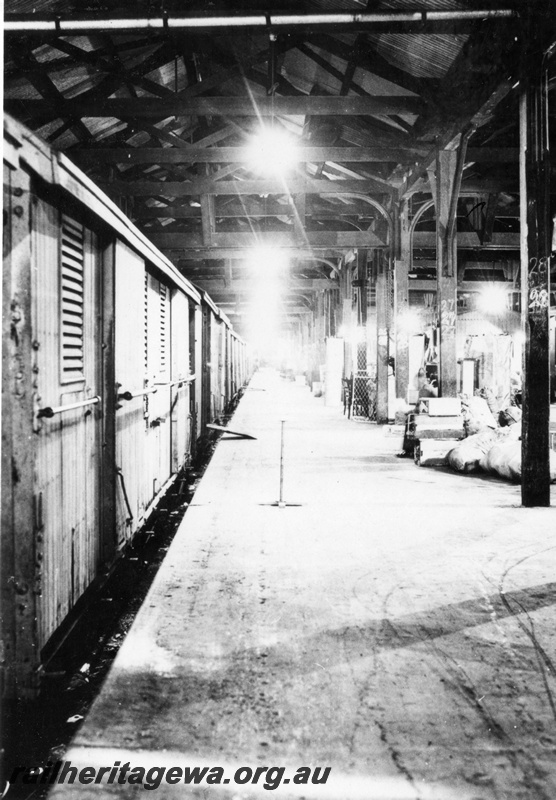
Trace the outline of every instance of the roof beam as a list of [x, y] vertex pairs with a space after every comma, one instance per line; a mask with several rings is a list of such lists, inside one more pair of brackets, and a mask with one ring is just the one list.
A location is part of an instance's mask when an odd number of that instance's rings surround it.
[[[216, 233], [212, 235], [211, 249], [216, 250], [220, 249], [227, 250], [237, 248], [243, 251], [260, 246], [294, 248], [299, 249], [300, 245], [293, 232], [282, 232], [262, 233], [243, 232], [239, 233]], [[327, 248], [359, 248], [385, 247], [385, 243], [371, 231], [344, 231], [340, 232], [328, 231], [309, 232], [305, 232], [304, 245], [307, 249], [322, 247]], [[188, 232], [174, 233], [149, 232], [149, 239], [158, 247], [162, 249], [189, 249], [206, 248], [202, 234]], [[220, 258], [229, 257], [220, 255]]]
[[467, 147], [466, 163], [518, 163], [519, 155], [519, 148], [505, 147], [498, 148], [476, 147]]
[[[191, 247], [188, 238], [189, 234], [183, 234], [182, 238], [185, 244], [181, 243], [176, 246], [167, 246], [161, 247], [178, 265], [186, 275], [187, 266], [183, 262], [208, 261], [222, 261], [223, 259], [244, 260], [246, 248], [215, 248]], [[322, 246], [309, 246], [305, 248], [295, 245], [287, 248], [288, 254], [292, 257], [307, 259], [319, 260], [319, 258], [338, 259], [344, 255], [346, 250], [352, 249], [342, 245], [332, 247]], [[257, 233], [257, 241], [261, 241], [261, 235]]]
[[[359, 95], [368, 96], [364, 89], [353, 81], [353, 72], [346, 80], [346, 75], [337, 69], [318, 53], [306, 44], [301, 42], [297, 44], [297, 49], [304, 55], [313, 61], [343, 85], [346, 83], [347, 87], [355, 92]], [[343, 97], [348, 92], [341, 92]]]
[[[276, 74], [275, 79], [276, 90], [279, 96], [306, 96], [303, 92], [297, 88], [280, 74]], [[247, 78], [254, 83], [265, 88], [267, 87], [268, 81], [267, 76], [260, 71], [254, 68], [245, 68], [244, 73]]]
[[[246, 162], [246, 148], [241, 146], [229, 147], [202, 147], [197, 144], [192, 146], [180, 140], [179, 149], [174, 147], [148, 148], [140, 147], [110, 148], [98, 147], [71, 151], [71, 157], [81, 163], [115, 163], [136, 164], [140, 163], [175, 164], [203, 162], [218, 163]], [[339, 146], [321, 147], [308, 147], [298, 146], [296, 150], [296, 161], [301, 162], [315, 162], [330, 161], [346, 163], [384, 162], [406, 163], [415, 161], [427, 153], [427, 148], [418, 148], [410, 149], [382, 147], [343, 147]], [[471, 148], [469, 152], [474, 155], [473, 159], [468, 156], [468, 161], [504, 161], [517, 160], [517, 149], [507, 148], [512, 154], [491, 147], [483, 153], [481, 148]], [[161, 131], [148, 128], [153, 135], [159, 135]], [[232, 129], [227, 129], [229, 135]]]
[[[249, 310], [237, 310], [237, 306], [243, 307], [247, 307], [250, 303], [237, 303], [232, 309], [226, 306], [222, 309], [227, 316], [233, 319], [235, 328], [240, 330], [241, 336], [241, 327], [243, 323], [242, 317], [250, 318], [253, 313]], [[275, 313], [278, 318], [282, 317], [288, 319], [292, 317], [303, 317], [312, 318], [313, 311], [305, 307], [286, 309], [278, 308]], [[243, 334], [247, 337], [248, 334]]]
[[202, 194], [201, 199], [202, 231], [203, 245], [207, 246], [211, 246], [215, 231], [214, 195]]
[[[223, 297], [239, 293], [251, 293], [253, 290], [253, 281], [249, 279], [234, 279], [226, 284], [224, 282], [224, 278], [209, 278], [202, 281], [203, 287], [213, 298], [217, 295]], [[339, 285], [326, 277], [321, 279], [292, 279], [288, 280], [286, 291], [289, 293], [313, 291], [325, 290]]]
[[305, 230], [306, 218], [306, 213], [307, 199], [306, 194], [302, 193], [294, 196], [293, 205], [294, 215], [293, 219], [294, 225], [294, 233], [296, 240], [302, 243], [304, 241], [306, 234]]
[[203, 194], [228, 195], [272, 194], [283, 195], [303, 193], [326, 194], [358, 193], [364, 195], [371, 193], [387, 194], [395, 192], [395, 187], [380, 184], [370, 179], [354, 180], [316, 180], [304, 175], [287, 181], [281, 181], [277, 179], [240, 181], [236, 180], [214, 180], [210, 178], [200, 178], [191, 182], [181, 181], [115, 181], [98, 185], [109, 194], [121, 196], [145, 196], [162, 195], [166, 197], [176, 197], [195, 196]]
[[[34, 101], [43, 104], [41, 110], [37, 105], [35, 113], [30, 115], [25, 108], [25, 102], [14, 100], [14, 114], [24, 120], [32, 119], [33, 126], [37, 128], [50, 122], [58, 117], [69, 118], [88, 116], [98, 116], [98, 114], [84, 114], [78, 109], [71, 108], [72, 101], [65, 99], [58, 102]], [[107, 102], [119, 102], [106, 100], [124, 84], [124, 74], [111, 72], [105, 75], [99, 83], [81, 94], [79, 102], [91, 109]], [[142, 77], [150, 72], [166, 63], [175, 56], [175, 48], [167, 41], [163, 41], [159, 48], [135, 66], [125, 71], [125, 82], [129, 85], [135, 78]], [[140, 98], [133, 98], [131, 102], [137, 102]], [[160, 99], [159, 102], [169, 102]], [[49, 67], [45, 66], [46, 72]], [[174, 116], [170, 114], [165, 116]]]
[[[56, 105], [64, 101], [63, 95], [52, 81], [48, 73], [41, 64], [39, 64], [31, 50], [23, 51], [19, 47], [14, 49], [13, 58], [22, 70], [24, 75], [31, 84], [48, 103]], [[68, 128], [72, 130], [78, 140], [82, 142], [86, 142], [91, 140], [92, 134], [79, 117], [72, 115], [66, 122]]]
[[[219, 204], [215, 208], [215, 217], [220, 218], [293, 216], [295, 212], [292, 204], [279, 202], [267, 199], [256, 202], [250, 198], [245, 200]], [[312, 199], [306, 202], [305, 216], [321, 219], [339, 219], [343, 217], [363, 217], [367, 219], [376, 216], [376, 211], [369, 205], [362, 206], [355, 204], [317, 207]], [[135, 207], [132, 215], [135, 220], [166, 218], [176, 219], [201, 218], [201, 213], [198, 207], [169, 203], [162, 206], [151, 206]]]
[[226, 96], [222, 97], [190, 97], [186, 99], [170, 99], [146, 97], [136, 98], [79, 100], [79, 97], [56, 103], [36, 99], [18, 100], [10, 99], [5, 102], [8, 112], [20, 117], [35, 118], [55, 111], [59, 117], [112, 117], [120, 119], [137, 118], [162, 119], [175, 116], [232, 116], [312, 115], [323, 116], [383, 115], [405, 113], [420, 114], [423, 110], [423, 102], [418, 98], [407, 96], [312, 96], [239, 97]]
[[[411, 193], [413, 186], [419, 182], [436, 158], [436, 150], [451, 149], [458, 135], [467, 128], [476, 129], [486, 124], [493, 116], [498, 105], [511, 90], [520, 64], [521, 31], [515, 23], [500, 28], [491, 21], [476, 25], [473, 35], [469, 38], [438, 87], [434, 105], [429, 105], [426, 112], [415, 123], [415, 136], [425, 136], [434, 142], [430, 152], [408, 178], [401, 194]], [[458, 87], [455, 93], [454, 86]]]
[[[519, 233], [493, 233], [490, 242], [481, 244], [480, 237], [476, 232], [457, 232], [457, 245], [458, 249], [488, 249], [511, 250], [519, 251], [520, 243], [520, 237]], [[430, 249], [434, 250], [436, 247], [436, 234], [432, 232], [415, 231], [413, 235], [413, 246], [417, 248]]]
[[[243, 53], [234, 52], [236, 63], [232, 64], [223, 61], [224, 54], [216, 47], [216, 39], [211, 38], [211, 47], [208, 54], [211, 63], [218, 64], [218, 69], [193, 86], [188, 87], [177, 95], [180, 98], [190, 97], [207, 92], [234, 78], [250, 77], [256, 72], [255, 67], [268, 61], [270, 49], [269, 47], [264, 48], [247, 59], [241, 57]], [[281, 91], [282, 94], [289, 94], [289, 84], [278, 75], [279, 88], [288, 89], [287, 91]], [[283, 41], [281, 45], [283, 50], [290, 48]], [[292, 87], [294, 95], [299, 93]], [[266, 89], [266, 80], [263, 79], [263, 84]]]
[[113, 32], [130, 32], [140, 30], [155, 30], [161, 32], [181, 31], [195, 33], [223, 30], [259, 28], [268, 31], [295, 30], [304, 25], [333, 29], [343, 25], [354, 31], [392, 31], [401, 26], [402, 31], [407, 30], [408, 26], [415, 26], [419, 32], [425, 25], [430, 26], [489, 19], [508, 19], [516, 16], [515, 9], [499, 9], [437, 10], [315, 13], [264, 13], [191, 16], [166, 14], [154, 15], [143, 18], [123, 17], [101, 18], [99, 14], [89, 15], [69, 15], [44, 16], [29, 14], [7, 14], [4, 25], [7, 34], [40, 34], [51, 33], [62, 35], [69, 32], [83, 34], [94, 31]]
[[[313, 179], [308, 176], [299, 176], [287, 181], [273, 180], [214, 180], [210, 178], [201, 178], [191, 181], [115, 181], [108, 183], [99, 183], [100, 187], [109, 194], [120, 196], [160, 196], [170, 198], [196, 196], [204, 194], [225, 195], [283, 195], [287, 196], [301, 193], [323, 195], [358, 194], [364, 196], [371, 194], [393, 194], [397, 191], [394, 183], [390, 186], [371, 179], [351, 180], [327, 180]], [[475, 179], [462, 182], [461, 193], [484, 193], [504, 191], [513, 192], [518, 190], [517, 181], [511, 175], [498, 179]]]
[[322, 33], [312, 38], [313, 44], [323, 48], [333, 55], [347, 62], [353, 57], [357, 66], [405, 89], [426, 98], [431, 91], [431, 85], [435, 82], [430, 79], [417, 78], [401, 69], [391, 64], [378, 53], [371, 42], [367, 42], [357, 52], [349, 45], [329, 34]]
[[[477, 128], [484, 124], [492, 116], [497, 105], [511, 90], [511, 81], [503, 79], [494, 89], [486, 101], [478, 108], [468, 109], [467, 115], [461, 115], [458, 121], [448, 121], [442, 130], [438, 129], [437, 143], [410, 174], [401, 190], [401, 194], [408, 196], [416, 191], [422, 191], [422, 180], [427, 170], [436, 161], [436, 154], [439, 149], [448, 148], [459, 136], [459, 132], [466, 127]], [[491, 181], [491, 185], [477, 191], [498, 191], [503, 189], [502, 185], [493, 185]], [[478, 157], [482, 148], [470, 148], [469, 153], [475, 153]], [[465, 161], [470, 162], [477, 160], [468, 155]]]
[[[65, 53], [77, 61], [89, 64], [101, 71], [105, 71], [120, 77], [125, 81], [127, 80], [153, 94], [161, 97], [168, 96], [174, 96], [172, 90], [133, 71], [126, 71], [125, 62], [108, 58], [110, 52], [109, 44], [102, 49], [102, 54], [95, 50], [91, 51], [85, 51], [68, 41], [60, 38], [53, 41], [51, 46]], [[42, 65], [50, 71], [50, 64]], [[116, 50], [114, 44], [111, 49]]]

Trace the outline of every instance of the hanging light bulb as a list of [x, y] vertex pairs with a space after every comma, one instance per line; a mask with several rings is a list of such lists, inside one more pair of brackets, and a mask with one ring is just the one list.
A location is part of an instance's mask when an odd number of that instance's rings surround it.
[[419, 315], [414, 309], [407, 308], [402, 310], [397, 319], [397, 325], [399, 326], [399, 330], [407, 335], [412, 335], [418, 333], [422, 327]]
[[293, 137], [276, 122], [274, 111], [274, 98], [277, 85], [276, 74], [276, 54], [277, 38], [276, 34], [270, 33], [269, 40], [268, 78], [267, 96], [271, 98], [271, 108], [270, 119], [268, 123], [261, 123], [259, 130], [248, 144], [246, 154], [246, 162], [257, 173], [279, 177], [284, 175], [295, 165], [297, 158], [296, 149]]
[[478, 308], [485, 313], [493, 315], [498, 315], [502, 314], [507, 310], [508, 304], [508, 298], [507, 291], [504, 287], [493, 284], [489, 284], [482, 289], [478, 299]]
[[297, 158], [297, 152], [295, 143], [291, 135], [274, 124], [269, 125], [263, 125], [247, 146], [246, 161], [250, 168], [259, 173], [266, 175], [283, 176], [296, 165]]

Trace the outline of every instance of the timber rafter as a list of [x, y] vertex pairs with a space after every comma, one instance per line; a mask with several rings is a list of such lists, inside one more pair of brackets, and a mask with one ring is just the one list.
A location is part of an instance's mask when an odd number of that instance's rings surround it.
[[[293, 256], [313, 251], [336, 262], [349, 248], [386, 247], [390, 242], [384, 218], [367, 201], [392, 209], [401, 196], [430, 195], [428, 173], [439, 149], [456, 148], [462, 132], [473, 130], [463, 164], [462, 191], [475, 191], [490, 200], [484, 226], [464, 239], [469, 247], [513, 248], [512, 233], [502, 240], [493, 223], [501, 208], [493, 199], [517, 189], [517, 131], [512, 93], [521, 33], [513, 9], [496, 19], [455, 12], [438, 19], [423, 16], [376, 21], [382, 4], [367, 0], [368, 21], [338, 25], [277, 25], [275, 46], [270, 47], [267, 24], [239, 24], [240, 11], [224, 0], [234, 13], [230, 25], [209, 29], [211, 14], [194, 30], [161, 26], [125, 31], [125, 27], [76, 32], [56, 30], [7, 37], [6, 108], [65, 151], [119, 203], [132, 212], [133, 220], [170, 255], [214, 278], [226, 274], [226, 257], [236, 263], [240, 249], [256, 236], [265, 241], [277, 237]], [[245, 164], [245, 143], [260, 124], [272, 121], [299, 139], [298, 165], [286, 181], [263, 179]], [[421, 70], [409, 51], [423, 39], [434, 53], [434, 34], [442, 38], [437, 61]], [[460, 12], [476, 12], [479, 2], [462, 0]], [[430, 235], [418, 231], [419, 247], [431, 248]], [[267, 96], [271, 71], [274, 76], [273, 97]], [[131, 18], [138, 10], [123, 0]], [[504, 108], [504, 133], [498, 120]], [[458, 34], [452, 41], [445, 33]]]

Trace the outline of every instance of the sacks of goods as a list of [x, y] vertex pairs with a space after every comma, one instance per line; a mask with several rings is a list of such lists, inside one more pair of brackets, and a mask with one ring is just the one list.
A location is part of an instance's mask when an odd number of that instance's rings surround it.
[[[521, 481], [521, 441], [516, 440], [512, 437], [507, 437], [507, 440], [499, 442], [492, 447], [481, 460], [480, 464], [481, 468], [488, 472], [494, 473], [504, 478], [517, 481]], [[551, 481], [556, 481], [556, 452], [550, 450], [550, 459], [549, 464]]]
[[498, 426], [486, 400], [481, 397], [475, 396], [469, 398], [466, 402], [464, 407], [466, 432], [468, 436], [478, 433], [486, 428], [496, 429]]
[[[521, 481], [521, 421], [496, 429], [488, 427], [458, 443], [447, 455], [447, 464], [455, 470], [465, 473], [481, 470], [495, 474], [503, 478], [516, 481]], [[556, 452], [550, 451], [550, 481], [556, 481]], [[513, 417], [509, 413], [508, 418]]]
[[521, 477], [521, 441], [510, 441], [508, 442], [501, 442], [493, 445], [483, 457], [480, 462], [481, 468], [488, 472], [492, 472], [497, 474], [501, 477], [512, 480], [519, 480]]
[[496, 440], [496, 431], [490, 427], [485, 430], [468, 437], [462, 441], [447, 454], [447, 464], [457, 471], [466, 473], [479, 470], [481, 460], [492, 446]]

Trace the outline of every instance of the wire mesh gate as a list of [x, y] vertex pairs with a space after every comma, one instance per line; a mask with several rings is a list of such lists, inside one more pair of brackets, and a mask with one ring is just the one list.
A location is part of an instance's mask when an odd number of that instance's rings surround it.
[[376, 408], [376, 382], [373, 376], [369, 372], [367, 368], [367, 345], [365, 341], [357, 344], [357, 367], [350, 378], [347, 382], [347, 393], [348, 417], [367, 419], [371, 421], [376, 421], [377, 417]]

